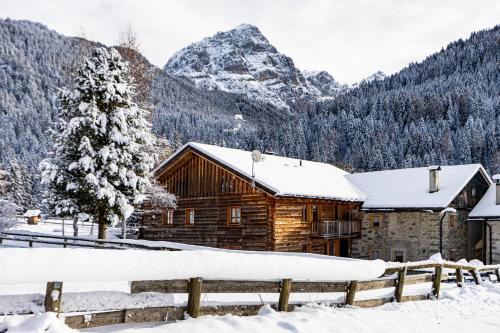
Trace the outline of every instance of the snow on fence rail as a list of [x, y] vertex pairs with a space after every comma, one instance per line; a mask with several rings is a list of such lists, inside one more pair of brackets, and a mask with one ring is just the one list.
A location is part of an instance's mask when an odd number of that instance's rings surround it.
[[[449, 279], [443, 275], [444, 269], [454, 269], [456, 274], [456, 282], [458, 287], [462, 286], [464, 279], [462, 271], [470, 271], [476, 284], [480, 284], [482, 280], [480, 273], [489, 272], [496, 275], [496, 282], [500, 281], [500, 265], [491, 265], [478, 268], [474, 266], [446, 262], [440, 263], [409, 264], [388, 268], [383, 275], [391, 275], [371, 280], [339, 281], [295, 281], [291, 279], [286, 279], [271, 281], [213, 280], [205, 280], [198, 277], [187, 279], [132, 281], [130, 285], [132, 294], [148, 293], [183, 294], [188, 294], [187, 306], [168, 306], [117, 310], [104, 312], [64, 316], [66, 324], [73, 328], [81, 328], [102, 326], [122, 323], [145, 322], [158, 322], [168, 320], [182, 320], [186, 313], [191, 317], [195, 318], [200, 315], [213, 314], [221, 315], [229, 313], [237, 315], [251, 315], [256, 314], [261, 305], [244, 305], [202, 306], [201, 298], [204, 293], [218, 294], [269, 293], [275, 293], [280, 294], [276, 305], [277, 311], [288, 311], [298, 304], [289, 304], [289, 295], [295, 293], [344, 293], [342, 305], [352, 305], [362, 307], [371, 307], [394, 301], [399, 302], [421, 300], [432, 298], [439, 298], [441, 281]], [[63, 282], [48, 282], [45, 299], [45, 307], [46, 311], [61, 313], [61, 300], [63, 289]], [[394, 296], [390, 297], [356, 300], [357, 292], [385, 289], [394, 287]], [[407, 286], [432, 282], [431, 290], [427, 293], [422, 295], [411, 295], [403, 296], [403, 288]], [[422, 269], [433, 269], [433, 273], [427, 272], [421, 273]]]
[[129, 249], [162, 250], [177, 251], [181, 248], [165, 246], [150, 245], [140, 241], [126, 240], [121, 241], [117, 240], [105, 240], [89, 238], [66, 236], [50, 235], [46, 234], [25, 232], [8, 231], [4, 231], [0, 233], [0, 244], [2, 244], [5, 239], [7, 241], [28, 243], [28, 247], [33, 247], [34, 243], [50, 245], [57, 245], [65, 247], [71, 247], [102, 248], [107, 249]]

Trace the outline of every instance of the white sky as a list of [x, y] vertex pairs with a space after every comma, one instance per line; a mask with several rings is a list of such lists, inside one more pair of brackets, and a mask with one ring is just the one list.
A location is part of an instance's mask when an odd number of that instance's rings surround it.
[[299, 69], [318, 70], [327, 70], [341, 83], [353, 83], [379, 70], [389, 74], [396, 72], [411, 62], [419, 61], [454, 40], [468, 37], [472, 32], [500, 24], [500, 0], [494, 0], [310, 0], [90, 0], [0, 0], [0, 17], [38, 21], [59, 32], [69, 36], [80, 35], [83, 30], [88, 38], [110, 45], [117, 42], [119, 34], [131, 24], [138, 35], [143, 53], [150, 61], [159, 66], [163, 66], [171, 55], [184, 46], [220, 31], [228, 30], [242, 23], [255, 24], [277, 49], [291, 57]]

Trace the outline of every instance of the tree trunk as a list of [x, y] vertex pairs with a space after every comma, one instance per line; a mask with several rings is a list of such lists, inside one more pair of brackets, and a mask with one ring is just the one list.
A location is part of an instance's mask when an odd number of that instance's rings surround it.
[[98, 224], [98, 239], [106, 239], [107, 227], [108, 227], [107, 223], [103, 223], [101, 220]]
[[78, 218], [76, 215], [73, 220], [73, 235], [74, 237], [78, 237]]
[[125, 219], [123, 222], [122, 220], [122, 239], [126, 239], [127, 230], [126, 225]]

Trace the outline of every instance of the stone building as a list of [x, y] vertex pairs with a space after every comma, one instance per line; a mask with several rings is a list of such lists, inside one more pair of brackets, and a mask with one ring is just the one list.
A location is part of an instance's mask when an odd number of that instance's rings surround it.
[[482, 253], [482, 260], [484, 263], [495, 264], [500, 264], [500, 175], [495, 175], [493, 179], [495, 183], [490, 186], [487, 192], [474, 208], [469, 215], [469, 223], [480, 227], [483, 235], [481, 245], [476, 249]]
[[482, 240], [481, 226], [467, 222], [468, 216], [471, 210], [483, 196], [492, 182], [483, 167], [478, 164], [402, 169], [360, 173], [345, 176], [364, 192], [366, 198], [362, 206], [362, 215], [361, 237], [353, 240], [352, 249], [352, 257], [374, 259], [378, 258], [390, 261], [412, 261], [428, 259], [430, 255], [440, 252], [447, 260], [471, 259], [479, 256], [475, 249]]

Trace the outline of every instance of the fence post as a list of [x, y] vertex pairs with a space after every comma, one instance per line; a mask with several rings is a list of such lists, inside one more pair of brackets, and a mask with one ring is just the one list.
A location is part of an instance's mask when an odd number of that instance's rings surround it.
[[407, 267], [404, 267], [403, 269], [398, 272], [398, 277], [395, 292], [395, 297], [397, 302], [401, 302], [402, 300], [403, 291], [405, 280], [407, 273]]
[[478, 271], [474, 269], [475, 270], [469, 270], [469, 272], [472, 276], [476, 285], [479, 285], [480, 283], [480, 276]]
[[441, 265], [437, 265], [439, 266], [435, 266], [435, 274], [433, 284], [433, 288], [432, 293], [435, 297], [437, 300], [439, 297], [441, 282], [443, 266]]
[[45, 312], [56, 312], [58, 316], [61, 310], [61, 306], [62, 290], [63, 282], [47, 282], [45, 300]]
[[278, 305], [278, 311], [284, 311], [284, 312], [288, 311], [289, 293], [290, 295], [292, 280], [290, 279], [283, 279], [281, 282], [280, 289], [280, 293]]
[[188, 314], [193, 318], [197, 318], [199, 315], [201, 299], [202, 278], [190, 278], [189, 283], [189, 290], [187, 310]]
[[463, 285], [463, 274], [461, 269], [459, 268], [457, 268], [456, 271], [456, 279], [457, 285], [458, 287], [462, 287]]
[[358, 281], [352, 281], [348, 284], [346, 296], [345, 305], [353, 305], [357, 288]]

